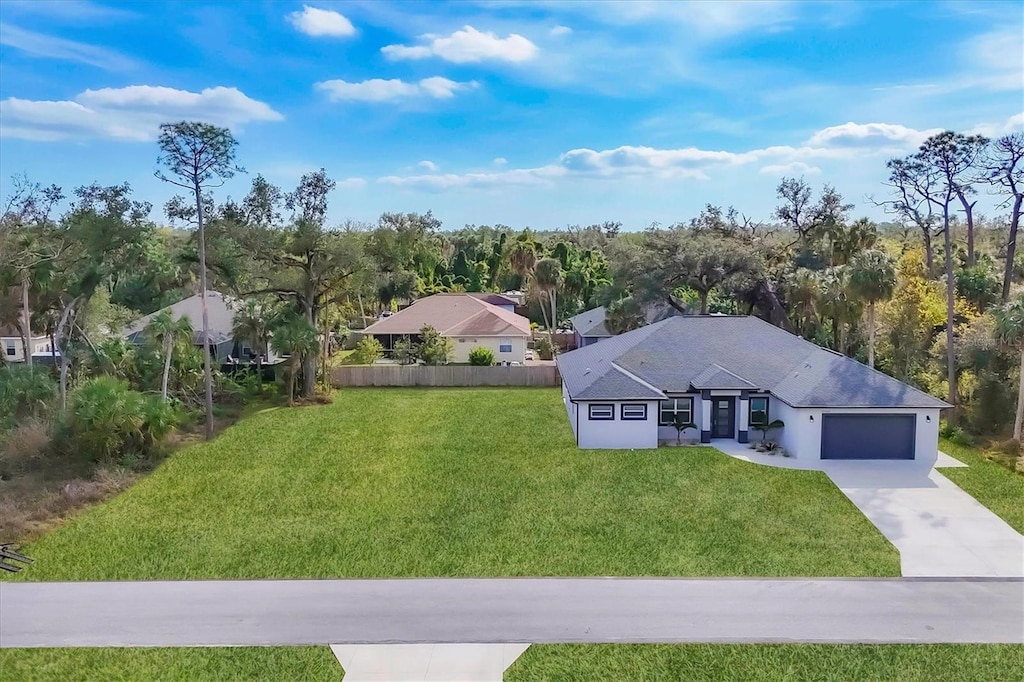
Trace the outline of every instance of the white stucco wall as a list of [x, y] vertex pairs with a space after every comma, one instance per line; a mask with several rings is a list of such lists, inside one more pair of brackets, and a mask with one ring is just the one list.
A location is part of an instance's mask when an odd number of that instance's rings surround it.
[[[682, 435], [682, 440], [700, 440], [700, 435], [701, 425], [704, 413], [700, 394], [693, 394], [685, 397], [692, 397], [693, 421], [697, 426], [695, 429], [688, 429]], [[677, 437], [677, 430], [672, 426], [658, 426], [658, 433], [659, 440], [668, 441], [674, 441]]]
[[[475, 347], [482, 347], [489, 348], [494, 354], [496, 362], [511, 361], [524, 362], [527, 342], [527, 337], [453, 337], [455, 350], [454, 362], [461, 363], [469, 363], [469, 354]], [[500, 352], [499, 347], [504, 341], [510, 341], [512, 348], [511, 352]]]
[[[769, 438], [777, 441], [797, 459], [821, 460], [821, 433], [824, 414], [916, 414], [915, 460], [924, 464], [933, 464], [937, 457], [938, 436], [940, 409], [878, 408], [794, 408], [773, 397], [770, 402], [770, 419], [782, 419], [786, 425], [782, 430], [770, 432]], [[760, 435], [751, 433], [752, 440]]]
[[570, 424], [574, 437], [577, 435], [577, 417], [578, 405], [572, 402], [565, 384], [563, 382], [562, 389], [562, 398], [566, 409]]
[[597, 401], [601, 404], [614, 404], [613, 420], [589, 420], [589, 403], [583, 402], [577, 403], [579, 426], [577, 435], [579, 447], [591, 449], [637, 449], [656, 448], [658, 444], [658, 401], [626, 401], [630, 404], [647, 404], [647, 420], [621, 420], [621, 402]]

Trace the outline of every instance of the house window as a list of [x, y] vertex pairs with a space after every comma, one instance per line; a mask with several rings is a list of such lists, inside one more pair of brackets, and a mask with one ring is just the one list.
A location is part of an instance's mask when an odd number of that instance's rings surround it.
[[502, 339], [499, 345], [499, 352], [504, 353], [512, 353], [512, 343], [510, 339]]
[[677, 418], [681, 419], [683, 423], [693, 423], [692, 402], [692, 398], [687, 397], [664, 400], [660, 404], [659, 425], [675, 425]]
[[16, 356], [16, 342], [13, 340], [7, 340], [5, 346], [6, 344], [6, 356]]
[[610, 404], [589, 404], [589, 420], [614, 420], [614, 405]]
[[752, 397], [749, 401], [749, 425], [752, 427], [769, 423], [768, 402], [768, 397]]
[[647, 420], [647, 404], [634, 404], [622, 403], [620, 410], [620, 418], [623, 420]]

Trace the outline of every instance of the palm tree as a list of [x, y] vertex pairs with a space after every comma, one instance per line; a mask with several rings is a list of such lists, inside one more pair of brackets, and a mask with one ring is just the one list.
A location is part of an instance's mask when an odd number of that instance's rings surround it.
[[1014, 348], [1020, 352], [1020, 373], [1013, 438], [1020, 443], [1022, 434], [1022, 423], [1024, 423], [1024, 292], [1018, 294], [1015, 298], [996, 311], [996, 318], [995, 335], [998, 341]]
[[541, 298], [543, 310], [545, 297], [550, 305], [549, 329], [553, 335], [558, 324], [556, 303], [558, 290], [563, 283], [563, 273], [561, 263], [555, 258], [544, 258], [537, 262], [533, 275], [535, 285]]
[[257, 354], [257, 371], [262, 377], [262, 362], [270, 340], [270, 323], [271, 313], [265, 305], [255, 300], [247, 300], [239, 311], [235, 311], [232, 332], [235, 341], [246, 341]]
[[294, 387], [302, 357], [307, 354], [316, 352], [319, 344], [316, 331], [305, 319], [298, 317], [293, 317], [274, 329], [271, 337], [270, 344], [278, 353], [288, 356], [289, 371], [287, 380], [288, 386], [288, 405], [294, 404]]
[[805, 337], [811, 336], [817, 324], [818, 312], [817, 308], [819, 299], [821, 295], [821, 283], [816, 272], [805, 268], [799, 268], [787, 278], [786, 288], [794, 323], [797, 333]]
[[605, 316], [605, 325], [610, 333], [617, 335], [643, 326], [646, 320], [643, 310], [634, 298], [627, 296], [608, 305]]
[[170, 310], [165, 309], [154, 316], [146, 327], [146, 331], [156, 342], [162, 346], [162, 352], [164, 356], [164, 364], [161, 381], [161, 399], [166, 402], [168, 398], [168, 384], [171, 361], [176, 339], [181, 338], [187, 338], [191, 343], [193, 331], [190, 321], [185, 317], [181, 317], [177, 321], [173, 320]]
[[518, 239], [511, 247], [509, 251], [509, 263], [512, 270], [520, 279], [520, 283], [525, 283], [532, 274], [537, 263], [537, 254], [534, 243], [530, 240]]
[[845, 354], [848, 346], [847, 337], [848, 329], [862, 316], [862, 308], [859, 300], [849, 294], [849, 266], [837, 266], [826, 269], [819, 275], [820, 291], [817, 309], [823, 320], [829, 318], [831, 325], [832, 349]]
[[869, 335], [869, 350], [868, 365], [873, 368], [875, 363], [875, 336], [876, 332], [875, 311], [877, 303], [892, 298], [896, 282], [895, 269], [893, 259], [882, 251], [874, 250], [865, 250], [854, 256], [850, 264], [849, 286], [854, 296], [867, 304]]

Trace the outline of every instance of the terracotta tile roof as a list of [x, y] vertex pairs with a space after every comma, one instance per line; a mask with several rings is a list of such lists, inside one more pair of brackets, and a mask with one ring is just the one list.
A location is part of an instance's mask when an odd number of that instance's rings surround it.
[[488, 336], [519, 337], [531, 335], [530, 324], [528, 319], [468, 294], [436, 294], [416, 301], [408, 307], [366, 328], [363, 334], [387, 334], [410, 335], [418, 334], [424, 325], [432, 326], [445, 336]]

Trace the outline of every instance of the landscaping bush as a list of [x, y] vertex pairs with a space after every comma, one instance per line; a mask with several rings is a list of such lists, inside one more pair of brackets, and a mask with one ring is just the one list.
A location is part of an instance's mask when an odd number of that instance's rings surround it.
[[535, 345], [537, 352], [538, 358], [542, 360], [549, 360], [553, 359], [554, 352], [553, 347], [549, 339], [545, 338], [542, 338], [536, 341]]
[[418, 349], [408, 338], [402, 338], [394, 343], [393, 352], [393, 359], [401, 365], [416, 364]]
[[67, 417], [65, 437], [67, 447], [83, 454], [93, 461], [107, 461], [127, 458], [134, 464], [132, 456], [143, 458], [149, 455], [154, 444], [167, 435], [180, 422], [180, 416], [172, 403], [144, 395], [129, 388], [126, 382], [109, 377], [97, 377], [87, 382], [73, 394]]
[[476, 347], [470, 351], [469, 356], [468, 356], [470, 365], [479, 366], [491, 366], [495, 364], [495, 355], [491, 349], [483, 347]]
[[49, 409], [56, 395], [56, 386], [47, 369], [39, 368], [32, 369], [25, 365], [8, 364], [0, 367], [0, 428], [13, 426], [24, 418], [41, 416]]
[[422, 342], [419, 347], [419, 357], [426, 365], [438, 365], [450, 363], [454, 355], [454, 341], [450, 338], [442, 337], [436, 329], [428, 325], [421, 329]]
[[353, 361], [357, 364], [371, 364], [383, 357], [383, 347], [381, 343], [371, 336], [367, 336], [358, 342], [352, 354]]

